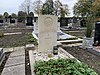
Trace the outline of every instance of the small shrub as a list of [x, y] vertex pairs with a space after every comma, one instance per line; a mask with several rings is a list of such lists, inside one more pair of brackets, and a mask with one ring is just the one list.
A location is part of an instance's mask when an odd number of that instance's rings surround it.
[[99, 75], [97, 73], [90, 68], [88, 67], [89, 66], [81, 62], [79, 62], [75, 59], [62, 59], [52, 60], [52, 59], [48, 61], [37, 61], [34, 65], [34, 71], [36, 75]]

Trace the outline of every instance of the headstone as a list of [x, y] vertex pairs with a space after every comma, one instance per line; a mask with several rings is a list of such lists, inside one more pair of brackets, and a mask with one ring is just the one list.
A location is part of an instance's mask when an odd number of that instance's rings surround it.
[[1, 27], [4, 23], [4, 21], [2, 20], [0, 20], [0, 25]]
[[5, 24], [10, 24], [10, 19], [9, 18], [5, 18]]
[[73, 20], [73, 27], [76, 28], [81, 26], [80, 23], [80, 19], [76, 18], [74, 19]]
[[38, 18], [34, 18], [34, 33], [37, 34], [38, 34]]
[[52, 15], [41, 15], [40, 17], [39, 15], [39, 20], [38, 21], [39, 25], [38, 29], [39, 27], [39, 52], [44, 52], [53, 51], [53, 47], [57, 45], [57, 17]]
[[96, 22], [95, 26], [95, 30], [94, 41], [94, 45], [100, 45], [100, 22]]
[[16, 20], [12, 19], [11, 18], [10, 23], [15, 23], [15, 21]]
[[58, 32], [62, 31], [60, 29], [60, 20], [58, 20], [57, 31]]
[[27, 17], [27, 21], [26, 25], [29, 26], [33, 26], [33, 17]]
[[85, 20], [81, 20], [80, 23], [81, 27], [86, 27], [86, 21]]
[[17, 19], [15, 19], [15, 24], [17, 24]]
[[0, 20], [0, 23], [3, 23], [3, 20]]
[[66, 18], [60, 18], [60, 26], [62, 27], [63, 26], [67, 26], [68, 24], [68, 19]]

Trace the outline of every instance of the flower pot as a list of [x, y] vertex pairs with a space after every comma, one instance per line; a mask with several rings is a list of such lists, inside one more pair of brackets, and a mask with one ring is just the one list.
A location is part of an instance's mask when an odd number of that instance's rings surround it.
[[82, 47], [86, 49], [87, 48], [93, 48], [93, 38], [89, 38], [85, 37], [83, 39]]

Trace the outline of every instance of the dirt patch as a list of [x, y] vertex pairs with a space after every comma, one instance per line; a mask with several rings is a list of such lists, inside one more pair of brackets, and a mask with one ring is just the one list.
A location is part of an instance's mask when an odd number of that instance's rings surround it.
[[25, 75], [31, 75], [31, 71], [29, 58], [29, 50], [27, 49], [25, 49]]
[[8, 37], [8, 35], [1, 38], [0, 39], [0, 47], [5, 47], [3, 48], [7, 47], [11, 47], [24, 46], [27, 44], [31, 43], [29, 41], [28, 43], [28, 38], [27, 34], [20, 34], [16, 35], [9, 35]]
[[84, 49], [81, 48], [77, 46], [75, 47], [68, 47], [64, 46], [63, 48], [68, 52], [81, 61], [89, 65], [89, 67], [93, 68], [96, 72], [100, 75], [100, 57], [89, 52]]
[[3, 33], [7, 32], [8, 33], [21, 32], [22, 34], [6, 35], [2, 37], [0, 37], [0, 47], [5, 47], [3, 48], [8, 47], [12, 47], [21, 46], [25, 46], [27, 44], [31, 44], [31, 42], [29, 42], [29, 34], [28, 36], [29, 32], [31, 34], [33, 30], [31, 29], [14, 29], [16, 30], [12, 29], [13, 30], [10, 29], [6, 30], [3, 31], [2, 29], [1, 32], [5, 32]]

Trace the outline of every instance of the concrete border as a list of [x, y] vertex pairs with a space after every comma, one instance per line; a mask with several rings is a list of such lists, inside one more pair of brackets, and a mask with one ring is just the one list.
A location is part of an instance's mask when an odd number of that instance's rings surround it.
[[4, 33], [4, 35], [15, 35], [22, 34], [22, 32], [17, 32], [13, 33]]
[[[35, 60], [33, 54], [33, 50], [29, 50], [29, 57], [31, 70], [31, 75], [35, 75], [34, 70], [34, 66]], [[64, 48], [59, 47], [59, 50], [64, 53], [66, 53], [64, 54], [70, 58], [74, 58], [79, 62], [81, 61], [78, 60], [73, 56], [63, 49]]]
[[31, 70], [31, 75], [35, 75], [34, 70], [34, 65], [35, 61], [34, 60], [33, 51], [31, 49], [29, 52], [29, 57]]
[[3, 54], [3, 56], [0, 62], [0, 67], [5, 58], [5, 54]]

